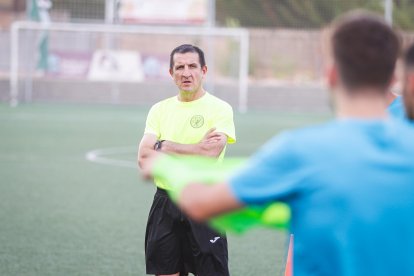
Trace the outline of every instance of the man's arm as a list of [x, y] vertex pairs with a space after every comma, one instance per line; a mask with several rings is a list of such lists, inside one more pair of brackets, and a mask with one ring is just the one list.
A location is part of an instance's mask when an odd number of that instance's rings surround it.
[[146, 161], [156, 154], [156, 151], [154, 150], [154, 146], [157, 141], [157, 139], [156, 135], [152, 134], [144, 134], [144, 135], [139, 145], [138, 155], [137, 162], [138, 160], [138, 165], [142, 170], [144, 166]]
[[[175, 154], [198, 155], [210, 157], [218, 157], [221, 153], [225, 146], [227, 141], [227, 137], [224, 133], [220, 133], [214, 132], [214, 127], [208, 131], [200, 142], [196, 144], [183, 144], [172, 142], [167, 140], [163, 141], [159, 152], [170, 154]], [[152, 134], [144, 134], [144, 135], [139, 145], [138, 158], [138, 166], [142, 169], [145, 161], [151, 157], [158, 154], [154, 147], [154, 146], [157, 141], [156, 135]]]
[[[207, 186], [200, 184], [193, 184], [185, 187], [179, 198], [178, 203], [181, 208], [196, 220], [204, 220], [211, 216], [220, 212], [227, 211], [241, 207], [243, 205], [238, 202], [231, 192], [227, 184], [223, 183], [218, 185], [211, 186]], [[168, 141], [164, 141], [160, 151], [167, 153], [194, 154], [209, 156], [218, 156], [221, 152], [226, 144], [227, 136], [221, 133], [214, 133], [214, 129], [210, 129], [206, 134], [202, 140], [197, 144], [189, 145], [174, 143]], [[159, 153], [153, 148], [157, 140], [156, 135], [150, 134], [144, 134], [139, 146], [138, 157], [138, 164], [141, 169], [144, 177], [149, 178], [152, 170], [154, 161], [159, 157]]]
[[211, 128], [205, 135], [199, 143], [193, 144], [183, 144], [177, 143], [170, 141], [163, 141], [160, 151], [167, 154], [177, 154], [194, 155], [198, 155], [210, 157], [218, 157], [221, 153], [226, 145], [227, 141], [227, 135], [223, 133], [219, 132], [214, 132], [216, 128]]
[[243, 207], [243, 204], [237, 200], [232, 192], [228, 183], [224, 182], [209, 186], [201, 184], [191, 184], [184, 188], [177, 202], [180, 208], [194, 220], [203, 221], [215, 215]]

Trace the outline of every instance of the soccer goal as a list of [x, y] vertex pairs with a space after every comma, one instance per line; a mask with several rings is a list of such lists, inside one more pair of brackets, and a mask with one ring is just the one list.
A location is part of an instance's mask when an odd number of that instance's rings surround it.
[[243, 112], [247, 110], [249, 43], [248, 31], [243, 29], [228, 28], [153, 26], [57, 23], [43, 24], [35, 22], [15, 22], [11, 29], [11, 44], [10, 99], [12, 106], [22, 102], [53, 102], [57, 101], [74, 102], [128, 104], [151, 104], [155, 101], [176, 94], [176, 89], [168, 73], [170, 52], [178, 45], [188, 43], [199, 46], [205, 53], [208, 70], [205, 87], [208, 91], [224, 99]]

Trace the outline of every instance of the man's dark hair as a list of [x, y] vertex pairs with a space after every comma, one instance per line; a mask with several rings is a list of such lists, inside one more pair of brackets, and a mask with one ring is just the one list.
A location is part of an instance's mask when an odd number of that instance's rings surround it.
[[201, 49], [196, 46], [189, 44], [184, 44], [179, 46], [174, 49], [173, 50], [170, 55], [170, 69], [173, 69], [174, 62], [173, 58], [176, 53], [184, 54], [187, 53], [197, 53], [199, 57], [199, 62], [201, 66], [202, 67], [206, 65], [205, 60], [204, 53]]
[[349, 89], [366, 88], [374, 88], [382, 90], [386, 90], [392, 79], [396, 63], [400, 50], [400, 43], [399, 38], [390, 26], [379, 16], [364, 12], [355, 12], [345, 16], [339, 20], [335, 27], [332, 39], [333, 53], [334, 59], [344, 86]]

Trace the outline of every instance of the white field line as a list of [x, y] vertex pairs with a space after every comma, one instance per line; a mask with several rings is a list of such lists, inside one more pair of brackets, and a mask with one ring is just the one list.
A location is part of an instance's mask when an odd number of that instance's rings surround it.
[[131, 168], [137, 168], [137, 163], [135, 162], [118, 159], [111, 157], [111, 155], [123, 154], [127, 153], [136, 152], [138, 148], [129, 146], [131, 147], [118, 147], [98, 149], [93, 150], [89, 151], [85, 154], [85, 159], [91, 162], [109, 165], [116, 166], [126, 167]]
[[[116, 147], [108, 148], [96, 149], [89, 151], [85, 154], [85, 159], [91, 162], [108, 165], [124, 167], [132, 168], [137, 169], [137, 163], [132, 161], [128, 161], [111, 157], [113, 155], [123, 154], [132, 152], [136, 153], [138, 148], [131, 146], [128, 147]], [[246, 143], [247, 146], [254, 144], [252, 143]]]

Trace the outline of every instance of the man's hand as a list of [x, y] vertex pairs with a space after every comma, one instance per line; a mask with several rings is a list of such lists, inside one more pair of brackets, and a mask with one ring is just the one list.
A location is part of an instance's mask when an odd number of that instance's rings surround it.
[[218, 157], [221, 153], [225, 146], [227, 142], [227, 137], [224, 133], [216, 132], [215, 133], [216, 128], [210, 128], [205, 135], [198, 144], [201, 154], [199, 155], [202, 155], [210, 157]]
[[199, 143], [202, 144], [209, 144], [221, 142], [225, 137], [220, 133], [215, 132], [216, 128], [211, 128], [205, 135]]

